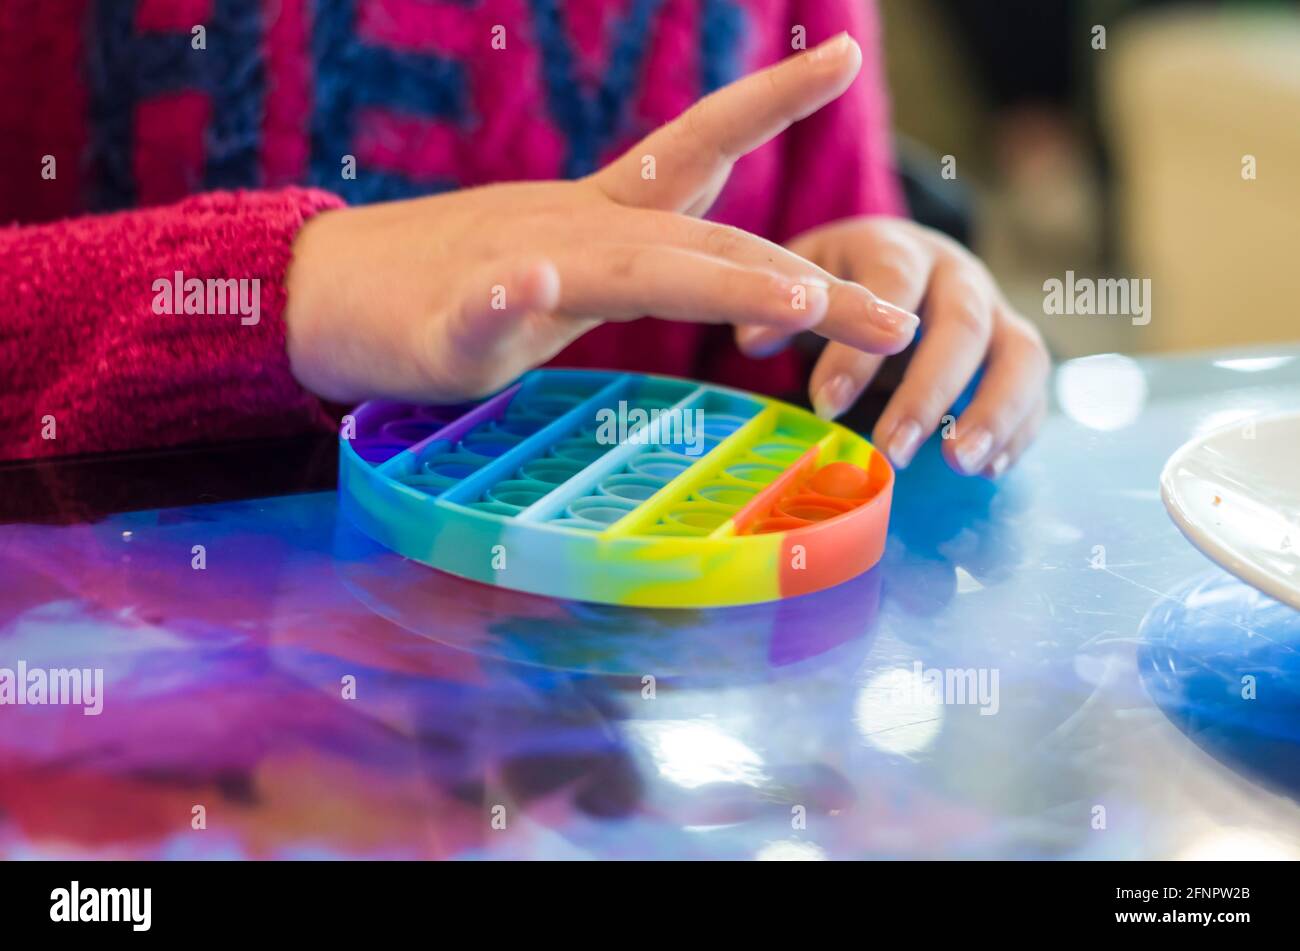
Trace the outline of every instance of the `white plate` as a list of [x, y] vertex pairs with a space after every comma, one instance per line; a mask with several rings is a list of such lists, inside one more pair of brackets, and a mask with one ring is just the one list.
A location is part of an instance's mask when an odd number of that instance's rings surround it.
[[1228, 571], [1267, 594], [1300, 610], [1300, 412], [1240, 421], [1191, 440], [1172, 455], [1161, 474], [1161, 493], [1165, 504], [1176, 525], [1196, 547]]

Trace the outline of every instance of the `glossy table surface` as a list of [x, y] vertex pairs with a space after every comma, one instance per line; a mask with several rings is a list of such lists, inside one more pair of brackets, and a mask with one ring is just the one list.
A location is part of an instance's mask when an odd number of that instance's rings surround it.
[[1035, 449], [999, 485], [950, 475], [932, 443], [899, 479], [886, 557], [874, 571], [834, 590], [778, 604], [708, 611], [650, 611], [555, 602], [458, 581], [381, 550], [338, 520], [331, 492], [122, 514], [89, 525], [0, 525], [0, 668], [103, 668], [103, 713], [87, 717], [79, 706], [0, 706], [0, 857], [651, 857], [790, 858], [945, 857], [1300, 857], [1300, 616], [1234, 581], [1183, 540], [1160, 504], [1157, 479], [1166, 457], [1191, 435], [1230, 420], [1300, 405], [1300, 349], [1139, 360], [1104, 355], [1062, 365], [1055, 380], [1056, 407]]

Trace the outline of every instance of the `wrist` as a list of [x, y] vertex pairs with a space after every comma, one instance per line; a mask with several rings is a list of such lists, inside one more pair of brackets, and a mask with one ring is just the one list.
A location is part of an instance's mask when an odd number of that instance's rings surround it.
[[329, 230], [332, 224], [331, 219], [341, 213], [338, 209], [316, 214], [304, 223], [292, 241], [290, 262], [285, 277], [286, 301], [284, 316], [287, 354], [291, 372], [300, 385], [319, 396], [329, 399], [344, 399], [344, 395], [330, 392], [329, 382], [323, 377], [319, 350], [320, 328], [324, 315], [321, 302], [328, 299], [328, 290], [321, 287], [328, 281], [329, 269], [324, 263], [323, 232]]

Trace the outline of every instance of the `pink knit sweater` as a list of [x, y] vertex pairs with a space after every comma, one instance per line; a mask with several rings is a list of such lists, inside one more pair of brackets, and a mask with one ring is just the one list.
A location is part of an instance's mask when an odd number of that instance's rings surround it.
[[[892, 170], [874, 14], [867, 0], [353, 0], [0, 0], [0, 366], [0, 460], [285, 434], [332, 425], [324, 407], [290, 375], [284, 345], [284, 276], [294, 235], [308, 216], [350, 202], [399, 197], [502, 180], [567, 177], [599, 166], [714, 87], [789, 54], [792, 36], [805, 35], [808, 46], [847, 28], [868, 54], [863, 74], [845, 96], [740, 163], [710, 217], [780, 240], [841, 216], [903, 209]], [[699, 376], [770, 392], [793, 389], [804, 371], [792, 353], [756, 362], [737, 353], [725, 329], [646, 320], [597, 328], [554, 361]], [[158, 287], [180, 278], [258, 280], [261, 302], [256, 322], [247, 316], [179, 314]]]

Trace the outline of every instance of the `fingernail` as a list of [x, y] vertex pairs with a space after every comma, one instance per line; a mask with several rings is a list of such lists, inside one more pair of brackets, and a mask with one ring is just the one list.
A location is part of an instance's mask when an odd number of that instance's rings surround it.
[[893, 336], [910, 340], [914, 335], [920, 321], [918, 315], [876, 297], [870, 306], [869, 317], [879, 328]]
[[813, 397], [813, 407], [816, 414], [823, 419], [834, 419], [846, 410], [852, 397], [853, 382], [850, 377], [844, 374], [840, 374], [833, 377], [819, 388]]
[[986, 430], [978, 428], [966, 433], [959, 439], [954, 451], [955, 460], [962, 471], [967, 474], [976, 474], [984, 465], [988, 455], [993, 447], [993, 436]]
[[784, 349], [788, 339], [787, 335], [781, 331], [771, 328], [763, 328], [745, 328], [740, 331], [741, 340], [745, 353], [753, 358], [762, 359], [772, 356]]
[[912, 420], [907, 420], [897, 426], [889, 441], [887, 448], [887, 453], [891, 461], [896, 468], [903, 469], [911, 462], [920, 444], [922, 432], [919, 424]]
[[997, 479], [1001, 477], [1009, 466], [1010, 460], [1009, 454], [1004, 452], [995, 457], [989, 468], [989, 474], [992, 479]]
[[843, 51], [849, 42], [848, 32], [842, 32], [814, 47], [808, 54], [809, 61], [819, 61], [834, 57]]

